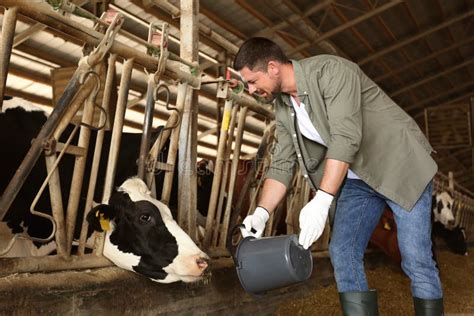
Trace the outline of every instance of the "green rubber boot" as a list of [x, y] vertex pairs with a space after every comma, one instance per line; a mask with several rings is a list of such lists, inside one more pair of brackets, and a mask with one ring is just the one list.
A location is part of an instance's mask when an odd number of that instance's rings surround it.
[[443, 304], [443, 298], [437, 299], [433, 299], [429, 300], [413, 297], [415, 311], [415, 315], [418, 316], [439, 316], [444, 315]]
[[378, 314], [377, 293], [374, 289], [369, 291], [359, 292], [349, 292], [339, 293], [340, 301], [344, 316], [377, 316]]

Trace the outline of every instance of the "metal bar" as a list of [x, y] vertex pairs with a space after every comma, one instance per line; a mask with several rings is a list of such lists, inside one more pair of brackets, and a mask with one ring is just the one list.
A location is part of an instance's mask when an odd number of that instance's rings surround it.
[[[223, 48], [232, 53], [236, 54], [238, 50], [238, 46], [226, 39], [226, 38], [215, 32], [209, 27], [205, 25], [201, 24], [197, 21], [195, 24], [198, 29], [200, 33], [204, 35]], [[165, 10], [166, 11], [170, 12], [171, 10], [180, 17], [180, 24], [183, 17], [182, 10], [174, 6], [168, 2], [164, 5], [163, 1], [149, 0], [144, 0], [147, 2], [151, 2], [143, 6], [149, 8], [152, 4]], [[181, 46], [185, 44], [182, 38]], [[180, 7], [183, 7], [182, 3]]]
[[[77, 156], [75, 159], [74, 169], [70, 188], [70, 193], [67, 208], [66, 220], [67, 234], [67, 254], [71, 252], [72, 245], [76, 224], [77, 213], [81, 195], [82, 187], [87, 159], [87, 154], [89, 147], [91, 131], [89, 127], [92, 123], [95, 105], [94, 104], [98, 93], [100, 89], [100, 78], [97, 72], [91, 72], [90, 74], [96, 78], [96, 86], [85, 102], [83, 110], [82, 121], [85, 125], [81, 126], [78, 143], [79, 147], [84, 148], [85, 152], [85, 156]], [[100, 67], [96, 67], [98, 71]]]
[[1, 268], [0, 273], [2, 275], [9, 275], [19, 273], [25, 273], [57, 271], [75, 269], [85, 269], [107, 267], [114, 265], [109, 260], [104, 257], [92, 254], [88, 254], [83, 256], [73, 256], [66, 258], [59, 256], [30, 257], [18, 258], [0, 258], [0, 264]]
[[13, 44], [13, 48], [17, 46], [27, 40], [33, 35], [45, 29], [47, 27], [46, 26], [40, 23], [36, 23], [24, 31], [15, 36]]
[[[180, 168], [178, 168], [178, 222], [193, 240], [197, 241], [196, 221], [197, 211], [197, 174], [196, 170], [197, 152], [197, 129], [198, 107], [194, 105], [198, 103], [198, 93], [189, 86], [183, 109], [179, 137], [179, 158]], [[194, 62], [198, 62], [198, 50], [199, 36], [198, 28], [199, 22], [199, 0], [180, 0], [181, 13], [180, 20], [180, 36], [181, 40], [180, 51], [180, 58]]]
[[[84, 256], [87, 236], [88, 225], [86, 217], [92, 206], [97, 180], [98, 171], [102, 152], [103, 142], [105, 134], [105, 128], [101, 128], [97, 133], [95, 144], [93, 160], [90, 175], [89, 183], [84, 210], [84, 215], [82, 220], [81, 231], [79, 241], [78, 254]], [[103, 126], [109, 118], [104, 113], [110, 114], [110, 103], [112, 92], [112, 90], [116, 88], [114, 84], [115, 66], [117, 56], [114, 54], [110, 54], [108, 61], [108, 65], [102, 101], [102, 107], [105, 113], [101, 111], [98, 126]]]
[[146, 164], [148, 155], [149, 148], [151, 140], [151, 132], [153, 120], [153, 116], [155, 104], [155, 99], [154, 92], [157, 85], [154, 78], [156, 74], [150, 74], [148, 77], [146, 102], [143, 127], [143, 132], [141, 138], [141, 142], [139, 155], [138, 162], [138, 177], [145, 181]]
[[[163, 130], [162, 130], [160, 134], [155, 141], [150, 151], [150, 160], [153, 164], [151, 168], [147, 172], [146, 181], [147, 185], [151, 190], [154, 197], [156, 197], [156, 189], [155, 176], [154, 178], [156, 165], [158, 164], [157, 159], [159, 154], [166, 143], [170, 137], [171, 133], [171, 127], [176, 125], [179, 119], [179, 115], [175, 112], [173, 112], [168, 119]], [[173, 172], [173, 170], [167, 170], [165, 171]]]
[[[68, 35], [90, 44], [97, 45], [105, 35], [59, 14], [51, 10], [50, 6], [38, 0], [3, 0], [3, 5], [7, 7], [18, 6], [20, 12], [24, 15]], [[127, 59], [134, 58], [135, 62], [143, 66], [150, 71], [156, 71], [158, 60], [133, 48], [114, 40], [114, 41], [109, 51]], [[196, 88], [200, 86], [200, 79], [190, 74], [179, 69], [179, 65], [172, 63], [166, 63], [165, 76], [187, 82], [192, 86]], [[231, 97], [243, 106], [248, 106], [250, 110], [266, 116], [273, 120], [274, 117], [273, 112], [266, 107], [262, 106], [262, 104], [247, 96], [238, 96], [231, 92]], [[210, 92], [215, 96], [215, 91], [210, 87], [202, 87], [204, 92]], [[215, 39], [219, 37], [209, 28], [208, 33], [214, 34]], [[236, 52], [238, 48], [234, 44], [229, 43], [235, 47], [232, 51]]]
[[[176, 162], [177, 151], [178, 149], [179, 134], [180, 130], [176, 127], [171, 133], [171, 138], [168, 151], [167, 164], [174, 166]], [[163, 184], [162, 191], [162, 202], [168, 205], [169, 204], [172, 186], [175, 167], [172, 171], [166, 171]], [[178, 83], [178, 90], [177, 94], [176, 107], [181, 114], [184, 106], [185, 99], [188, 89], [187, 90], [188, 85], [186, 82]]]
[[237, 121], [238, 111], [240, 107], [237, 103], [232, 109], [228, 136], [226, 148], [223, 158], [225, 162], [223, 170], [223, 174], [221, 182], [222, 184], [218, 196], [218, 203], [216, 213], [215, 220], [217, 228], [213, 231], [212, 246], [217, 246], [218, 242], [219, 234], [222, 230], [221, 223], [221, 217], [223, 212], [224, 200], [226, 194], [229, 172], [230, 174], [230, 164], [231, 166], [230, 156], [232, 149], [232, 145], [234, 138], [234, 134], [235, 126]]
[[2, 33], [0, 47], [0, 97], [1, 95], [0, 104], [0, 110], [2, 109], [3, 101], [8, 73], [13, 42], [16, 24], [18, 7], [14, 7], [10, 8], [5, 8], [4, 15], [2, 27]]
[[[50, 6], [42, 1], [32, 0], [4, 0], [2, 5], [6, 7], [17, 6], [20, 13], [28, 17], [87, 43], [94, 45], [98, 45], [104, 36], [104, 34], [83, 25], [56, 12], [52, 11]], [[123, 44], [116, 40], [114, 40], [109, 52], [115, 53], [127, 59], [133, 59], [138, 64], [153, 72], [157, 70], [157, 60], [154, 58], [127, 45]], [[167, 63], [165, 73], [166, 76], [173, 79], [178, 79], [187, 81], [192, 87], [199, 87], [200, 78], [180, 70], [178, 65]]]
[[42, 150], [44, 141], [47, 140], [55, 129], [68, 107], [72, 99], [75, 95], [80, 86], [79, 77], [84, 68], [79, 67], [73, 75], [65, 89], [57, 104], [44, 124], [31, 146], [28, 152], [4, 192], [0, 198], [0, 218], [3, 218], [25, 181], [38, 159]]
[[125, 61], [122, 72], [117, 103], [116, 112], [114, 118], [110, 149], [108, 158], [105, 181], [103, 191], [102, 203], [107, 203], [111, 195], [115, 180], [116, 165], [118, 160], [123, 125], [127, 102], [128, 98], [129, 86], [133, 69], [134, 58]]
[[232, 208], [232, 204], [236, 182], [238, 165], [240, 157], [240, 152], [241, 146], [244, 130], [245, 122], [247, 115], [248, 107], [244, 107], [240, 110], [238, 123], [237, 128], [237, 133], [234, 145], [233, 157], [231, 167], [231, 172], [229, 182], [227, 201], [223, 219], [221, 232], [219, 242], [219, 246], [224, 247], [226, 246], [227, 237]]
[[215, 167], [212, 185], [211, 193], [207, 215], [205, 234], [204, 240], [203, 242], [204, 248], [208, 248], [210, 245], [212, 237], [212, 228], [215, 227], [215, 215], [218, 195], [221, 182], [222, 171], [224, 162], [223, 157], [227, 141], [229, 125], [231, 113], [233, 102], [233, 100], [229, 99], [225, 102], [223, 117], [222, 116], [222, 121], [220, 134]]
[[[60, 179], [57, 167], [53, 172], [49, 181], [49, 189], [51, 201], [51, 209], [53, 217], [56, 223], [56, 229], [55, 238], [57, 249], [58, 255], [62, 256], [66, 256], [67, 252], [66, 241], [66, 231], [65, 226], [63, 200], [62, 200]], [[49, 173], [53, 170], [57, 157], [55, 153], [54, 155], [46, 156], [45, 160], [48, 173]]]
[[[109, 152], [103, 190], [102, 203], [107, 203], [111, 195], [114, 186], [116, 169], [122, 134], [124, 120], [128, 97], [129, 87], [133, 69], [134, 58], [125, 61], [122, 71], [122, 75], [120, 83], [119, 92], [114, 120]], [[96, 240], [96, 245], [95, 254], [102, 254], [105, 240], [105, 234], [101, 233]]]

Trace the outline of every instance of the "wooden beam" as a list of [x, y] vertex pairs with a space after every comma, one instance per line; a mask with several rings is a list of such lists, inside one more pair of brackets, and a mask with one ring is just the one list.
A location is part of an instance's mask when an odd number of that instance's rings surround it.
[[210, 10], [201, 3], [200, 4], [200, 12], [212, 21], [230, 33], [231, 33], [242, 39], [246, 39], [247, 37], [246, 35], [237, 28], [231, 25], [227, 22], [222, 19], [221, 17]]
[[359, 65], [363, 65], [369, 62], [379, 58], [383, 56], [408, 44], [418, 40], [426, 36], [451, 25], [461, 21], [464, 19], [473, 16], [474, 10], [471, 10], [461, 15], [457, 16], [442, 23], [437, 26], [429, 28], [426, 30], [416, 35], [410, 37], [406, 39], [394, 44], [366, 57], [363, 59], [357, 62]]
[[[273, 25], [272, 21], [267, 18], [267, 17], [257, 10], [249, 3], [245, 0], [238, 0], [235, 2], [252, 15], [258, 19], [263, 23], [268, 26], [269, 26]], [[282, 38], [293, 47], [297, 44], [292, 38], [287, 36], [284, 34], [280, 34], [278, 35]], [[303, 56], [308, 57], [309, 53], [304, 51]]]
[[5, 90], [5, 95], [16, 97], [19, 97], [34, 103], [40, 104], [42, 105], [51, 106], [52, 102], [51, 99], [40, 96], [22, 91], [6, 87]]
[[14, 39], [13, 46], [14, 47], [18, 46], [18, 45], [27, 40], [32, 36], [37, 33], [47, 28], [46, 27], [46, 26], [40, 23], [36, 23], [32, 25], [29, 28], [22, 32], [16, 35]]
[[[320, 37], [321, 33], [319, 29], [309, 17], [308, 12], [307, 11], [303, 12], [293, 1], [289, 0], [283, 0], [284, 4], [299, 16], [302, 16], [302, 19], [311, 31], [309, 34], [301, 34], [306, 38], [306, 42], [311, 42], [313, 38]], [[338, 47], [333, 43], [327, 40], [318, 43], [321, 48], [328, 52], [332, 54], [338, 55], [349, 59], [346, 53], [344, 52]], [[326, 14], [330, 10], [326, 9]]]
[[[468, 102], [469, 98], [473, 96], [474, 96], [474, 93], [473, 93], [470, 91], [454, 99], [451, 99], [445, 102], [440, 103], [432, 107], [438, 107], [446, 105], [451, 103], [455, 103], [466, 100], [464, 101]], [[424, 110], [423, 110], [413, 114], [411, 115], [416, 119], [424, 115]]]
[[379, 82], [389, 77], [391, 77], [409, 69], [439, 56], [448, 52], [455, 49], [470, 43], [474, 41], [474, 37], [471, 36], [466, 38], [463, 40], [456, 43], [452, 45], [436, 51], [422, 58], [409, 63], [395, 69], [389, 72], [374, 78], [373, 81]]
[[328, 32], [322, 34], [317, 38], [313, 41], [309, 43], [304, 43], [300, 45], [293, 50], [288, 53], [293, 54], [301, 50], [316, 44], [337, 34], [343, 31], [367, 20], [403, 2], [403, 0], [394, 0], [375, 9], [354, 19], [335, 28]]
[[474, 81], [469, 81], [459, 86], [456, 86], [450, 89], [446, 90], [442, 90], [442, 92], [422, 101], [411, 105], [407, 107], [404, 107], [404, 110], [408, 112], [421, 108], [422, 106], [442, 97], [450, 94], [459, 90], [461, 90], [469, 86], [474, 84]]
[[[312, 6], [312, 7], [305, 9], [303, 14], [293, 14], [283, 21], [279, 22], [278, 24], [270, 25], [256, 33], [252, 36], [269, 36], [273, 35], [277, 31], [289, 26], [294, 23], [298, 23], [302, 18], [308, 17], [320, 11], [328, 8], [333, 2], [333, 0], [325, 0], [325, 1]], [[236, 2], [242, 5], [240, 1]]]
[[45, 74], [40, 72], [34, 71], [28, 68], [15, 64], [10, 64], [9, 71], [9, 73], [19, 77], [24, 78], [29, 80], [47, 85], [51, 85], [51, 77], [49, 74]]
[[77, 62], [74, 62], [68, 59], [61, 58], [57, 58], [57, 56], [53, 55], [52, 55], [51, 51], [45, 51], [41, 48], [36, 48], [31, 46], [26, 43], [22, 43], [15, 48], [20, 51], [47, 61], [51, 63], [56, 64], [62, 67], [66, 67], [77, 66]]
[[410, 90], [421, 85], [438, 78], [443, 76], [451, 72], [455, 71], [464, 67], [474, 62], [474, 57], [473, 57], [462, 63], [445, 69], [444, 70], [433, 75], [427, 77], [403, 88], [398, 90], [391, 93], [390, 92], [390, 97], [394, 97], [402, 93]]

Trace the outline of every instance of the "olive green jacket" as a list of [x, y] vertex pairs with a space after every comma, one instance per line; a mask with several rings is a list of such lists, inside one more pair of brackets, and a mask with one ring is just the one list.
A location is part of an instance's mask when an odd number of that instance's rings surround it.
[[352, 62], [336, 56], [320, 55], [299, 61], [292, 61], [293, 64], [299, 99], [306, 105], [306, 109], [316, 129], [328, 147], [327, 148], [305, 137], [300, 133], [296, 121], [296, 115], [287, 94], [278, 95], [275, 102], [275, 111], [278, 142], [272, 157], [272, 163], [266, 176], [289, 186], [297, 163], [314, 190], [322, 179], [325, 157], [349, 163], [351, 170], [376, 191], [408, 210], [412, 208], [437, 170], [437, 166], [431, 156], [433, 149], [413, 119], [405, 112]]

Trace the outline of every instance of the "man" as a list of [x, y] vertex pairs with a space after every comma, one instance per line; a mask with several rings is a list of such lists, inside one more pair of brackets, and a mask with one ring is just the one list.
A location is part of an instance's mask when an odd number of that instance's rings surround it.
[[402, 257], [402, 268], [410, 278], [416, 315], [441, 315], [443, 311], [442, 291], [438, 271], [432, 258], [430, 232], [432, 179], [438, 168], [430, 155], [433, 150], [415, 122], [352, 62], [336, 56], [322, 55], [298, 61], [288, 59], [277, 44], [265, 38], [251, 38], [242, 45], [234, 59], [234, 68], [239, 71], [251, 94], [257, 93], [269, 101], [275, 100], [275, 112], [278, 141], [256, 210], [244, 219], [243, 235], [261, 236], [269, 216], [284, 197], [293, 175], [296, 163], [317, 194], [301, 211], [299, 219], [300, 227], [299, 243], [306, 249], [322, 234], [334, 196], [338, 196], [329, 252], [333, 266], [341, 303], [345, 315], [374, 315], [378, 314], [376, 290], [369, 290], [363, 266], [363, 255], [371, 235], [387, 203], [393, 211], [397, 225], [399, 246]]

